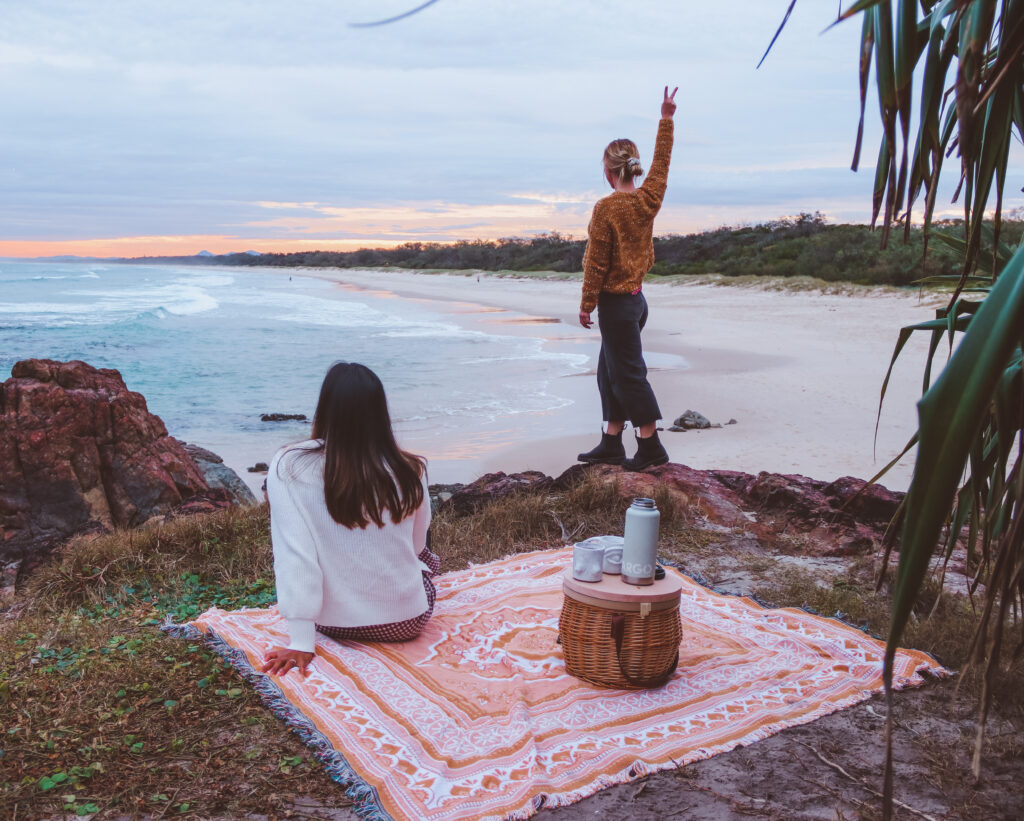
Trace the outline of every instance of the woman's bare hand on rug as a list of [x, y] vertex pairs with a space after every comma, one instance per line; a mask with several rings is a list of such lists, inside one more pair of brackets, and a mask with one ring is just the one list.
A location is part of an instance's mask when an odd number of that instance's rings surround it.
[[275, 647], [265, 654], [264, 663], [261, 672], [273, 675], [283, 675], [293, 669], [297, 669], [301, 675], [306, 676], [308, 664], [316, 657], [314, 653], [277, 647]]

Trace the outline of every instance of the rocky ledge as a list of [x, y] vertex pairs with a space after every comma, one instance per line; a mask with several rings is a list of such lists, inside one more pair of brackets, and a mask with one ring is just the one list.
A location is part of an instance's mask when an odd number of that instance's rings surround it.
[[698, 470], [679, 464], [672, 463], [635, 473], [607, 465], [575, 465], [556, 478], [534, 471], [512, 474], [490, 473], [467, 485], [432, 486], [436, 506], [448, 506], [458, 514], [466, 514], [497, 498], [521, 491], [562, 491], [589, 474], [617, 484], [623, 511], [631, 498], [669, 493], [680, 509], [689, 511], [695, 524], [712, 531], [732, 530], [743, 538], [770, 543], [776, 549], [788, 542], [804, 556], [839, 557], [870, 554], [877, 550], [890, 520], [895, 514], [904, 495], [853, 477], [844, 477], [831, 482], [816, 480], [804, 476], [763, 473], [755, 475], [734, 471]]
[[11, 378], [0, 384], [0, 567], [14, 566], [27, 556], [41, 554], [79, 533], [140, 525], [155, 516], [179, 515], [253, 501], [246, 487], [238, 488], [224, 472], [231, 473], [213, 453], [192, 451], [200, 462], [205, 462], [209, 479], [185, 445], [169, 435], [161, 418], [149, 412], [143, 395], [128, 390], [117, 370], [95, 368], [81, 361], [24, 360], [13, 365]]

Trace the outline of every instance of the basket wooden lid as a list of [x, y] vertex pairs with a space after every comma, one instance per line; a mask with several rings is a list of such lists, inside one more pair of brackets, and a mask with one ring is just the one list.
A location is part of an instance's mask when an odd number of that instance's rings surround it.
[[652, 584], [644, 586], [631, 585], [623, 582], [620, 575], [605, 574], [601, 582], [590, 582], [580, 581], [574, 578], [572, 567], [568, 567], [563, 577], [563, 590], [569, 597], [575, 593], [588, 598], [609, 601], [634, 603], [655, 602], [678, 600], [682, 587], [682, 581], [672, 573], [667, 571], [665, 579], [657, 580]]

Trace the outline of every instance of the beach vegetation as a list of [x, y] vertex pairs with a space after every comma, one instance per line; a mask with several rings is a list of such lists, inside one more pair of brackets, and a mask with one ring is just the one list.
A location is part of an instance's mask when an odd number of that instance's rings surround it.
[[[860, 61], [861, 117], [851, 166], [858, 168], [872, 67], [883, 130], [875, 169], [872, 223], [881, 218], [881, 247], [898, 228], [909, 239], [914, 205], [923, 194], [923, 233], [926, 244], [933, 230], [961, 257], [952, 297], [933, 319], [901, 330], [893, 361], [912, 333], [930, 334], [931, 344], [924, 371], [918, 430], [907, 447], [918, 446], [914, 473], [901, 514], [902, 532], [885, 666], [887, 693], [892, 707], [892, 663], [896, 649], [915, 621], [915, 605], [929, 579], [934, 555], [948, 557], [961, 540], [976, 571], [974, 583], [982, 592], [977, 609], [963, 615], [973, 627], [967, 667], [982, 671], [977, 740], [971, 769], [979, 779], [984, 727], [999, 676], [1024, 654], [1024, 642], [1009, 635], [1019, 626], [1024, 600], [1024, 291], [1024, 255], [1019, 236], [1007, 238], [1002, 213], [1011, 141], [1024, 139], [1024, 4], [1015, 0], [859, 0], [840, 13], [839, 22], [859, 15], [862, 26]], [[954, 232], [932, 224], [943, 163], [954, 154], [965, 216]], [[885, 775], [885, 817], [892, 817], [892, 711], [886, 728], [890, 746]], [[935, 380], [931, 375], [942, 346], [948, 358]]]

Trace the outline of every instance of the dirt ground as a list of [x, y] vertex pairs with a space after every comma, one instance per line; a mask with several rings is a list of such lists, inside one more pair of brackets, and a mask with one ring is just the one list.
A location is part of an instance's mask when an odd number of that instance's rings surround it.
[[[537, 821], [575, 821], [585, 819], [648, 821], [679, 819], [690, 821], [804, 820], [869, 821], [880, 818], [884, 748], [885, 699], [878, 695], [861, 704], [777, 734], [759, 742], [674, 770], [659, 772], [641, 780], [608, 788], [568, 807], [539, 811]], [[995, 716], [989, 720], [981, 783], [973, 784], [970, 774], [975, 728], [971, 702], [955, 703], [955, 683], [934, 681], [922, 688], [896, 694], [897, 726], [894, 736], [896, 819], [942, 819], [946, 821], [1007, 821], [1024, 818], [1024, 734], [1012, 722]], [[355, 821], [358, 817], [350, 807], [332, 808], [321, 801], [301, 800], [295, 808], [304, 815], [341, 821]]]
[[[541, 812], [537, 817], [632, 819], [691, 819], [695, 821], [725, 821], [733, 819], [879, 819], [884, 755], [885, 700], [879, 695], [862, 704], [782, 732], [750, 746], [695, 763], [678, 770], [658, 773], [638, 783], [614, 786], [565, 809]], [[1019, 819], [1024, 816], [1024, 739], [1008, 721], [991, 721], [982, 782], [976, 787], [967, 780], [973, 747], [974, 725], [968, 704], [959, 709], [950, 703], [955, 687], [952, 683], [935, 683], [916, 691], [896, 694], [898, 725], [894, 738], [896, 766], [896, 799], [902, 803], [896, 818], [973, 819]]]

